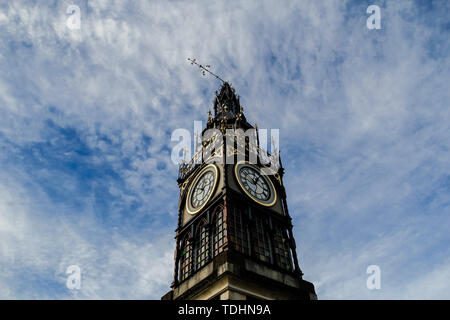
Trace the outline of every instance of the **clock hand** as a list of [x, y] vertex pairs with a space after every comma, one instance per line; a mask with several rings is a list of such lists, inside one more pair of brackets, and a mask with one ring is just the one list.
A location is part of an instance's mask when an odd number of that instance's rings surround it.
[[259, 180], [261, 177], [260, 176], [258, 177], [257, 178], [253, 180], [253, 184], [257, 185], [259, 181]]
[[255, 184], [256, 181], [255, 178], [253, 178], [249, 176], [247, 176], [247, 178], [250, 182], [251, 181], [252, 184]]

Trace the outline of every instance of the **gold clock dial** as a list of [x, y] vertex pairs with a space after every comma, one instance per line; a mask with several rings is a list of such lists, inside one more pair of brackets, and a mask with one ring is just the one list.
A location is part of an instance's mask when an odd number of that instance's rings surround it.
[[258, 203], [265, 206], [272, 206], [276, 201], [276, 192], [274, 187], [268, 176], [262, 175], [259, 168], [255, 166], [245, 162], [239, 162], [235, 167], [235, 175], [238, 182], [244, 192], [251, 198]]
[[211, 197], [215, 189], [217, 182], [218, 172], [216, 166], [212, 164], [210, 164], [200, 171], [195, 178], [190, 187], [187, 195], [186, 208], [190, 214], [194, 214], [201, 210], [204, 207]]

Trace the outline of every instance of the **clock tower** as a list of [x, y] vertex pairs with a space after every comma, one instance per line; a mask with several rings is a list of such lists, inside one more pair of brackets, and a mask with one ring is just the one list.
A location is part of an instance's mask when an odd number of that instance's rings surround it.
[[[208, 300], [212, 299], [225, 300], [306, 300], [317, 299], [313, 284], [302, 279], [303, 274], [299, 266], [292, 226], [286, 200], [286, 193], [283, 183], [284, 170], [278, 157], [272, 157], [260, 147], [258, 129], [247, 122], [235, 90], [225, 81], [214, 99], [214, 116], [210, 113], [197, 151], [189, 162], [180, 165], [178, 180], [180, 191], [178, 207], [178, 225], [175, 238], [176, 242], [174, 276], [170, 291], [161, 298], [167, 300]], [[277, 158], [276, 165], [267, 160]]]

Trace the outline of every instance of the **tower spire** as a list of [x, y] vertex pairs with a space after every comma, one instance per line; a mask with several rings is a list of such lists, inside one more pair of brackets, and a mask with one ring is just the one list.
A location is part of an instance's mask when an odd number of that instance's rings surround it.
[[202, 71], [202, 75], [205, 76], [207, 72], [222, 82], [222, 85], [219, 91], [216, 91], [216, 96], [214, 100], [214, 116], [212, 119], [210, 114], [208, 120], [208, 126], [213, 126], [215, 123], [227, 127], [231, 124], [245, 124], [244, 127], [252, 127], [247, 122], [243, 113], [243, 108], [240, 104], [240, 97], [236, 95], [235, 90], [228, 81], [223, 80], [222, 78], [210, 70], [210, 65], [203, 65], [197, 62], [196, 58], [186, 58], [190, 63], [199, 67]]

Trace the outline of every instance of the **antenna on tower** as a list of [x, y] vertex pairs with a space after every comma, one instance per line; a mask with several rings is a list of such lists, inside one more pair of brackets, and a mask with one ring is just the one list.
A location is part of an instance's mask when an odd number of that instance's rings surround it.
[[205, 76], [207, 72], [215, 77], [224, 83], [226, 82], [217, 75], [212, 72], [209, 70], [210, 66], [211, 65], [206, 65], [204, 66], [196, 62], [196, 59], [187, 58], [187, 60], [191, 62], [191, 65], [195, 64], [196, 65], [201, 69], [202, 69], [202, 75]]

